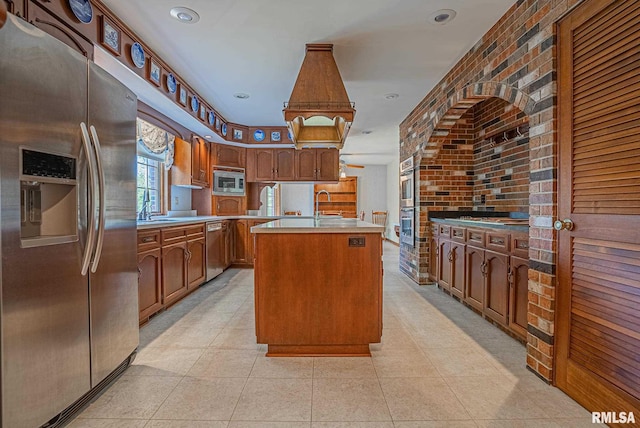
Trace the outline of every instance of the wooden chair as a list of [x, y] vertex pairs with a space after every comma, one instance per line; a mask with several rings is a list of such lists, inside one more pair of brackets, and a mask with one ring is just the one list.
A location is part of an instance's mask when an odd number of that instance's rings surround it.
[[365, 217], [365, 212], [363, 209], [360, 213], [359, 218], [362, 221], [364, 221]]
[[382, 233], [383, 235], [383, 239], [386, 239], [386, 225], [388, 211], [372, 211], [372, 223], [374, 224], [383, 226], [385, 229]]
[[284, 214], [286, 216], [299, 216], [301, 215], [301, 211], [285, 211]]

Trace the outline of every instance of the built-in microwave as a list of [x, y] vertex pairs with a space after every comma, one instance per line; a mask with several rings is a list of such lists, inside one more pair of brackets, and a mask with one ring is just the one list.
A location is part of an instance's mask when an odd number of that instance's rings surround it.
[[235, 171], [214, 169], [213, 172], [213, 182], [212, 191], [213, 195], [240, 196], [245, 196], [245, 174], [244, 170]]
[[414, 207], [414, 179], [413, 158], [411, 157], [401, 163], [400, 174], [400, 197], [401, 207]]
[[407, 245], [414, 246], [414, 208], [401, 208], [400, 213], [400, 242]]

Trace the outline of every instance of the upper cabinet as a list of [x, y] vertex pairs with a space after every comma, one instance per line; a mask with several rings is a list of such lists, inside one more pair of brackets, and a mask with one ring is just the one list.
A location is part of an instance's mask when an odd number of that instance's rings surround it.
[[245, 148], [221, 144], [212, 144], [211, 157], [211, 166], [219, 166], [239, 168], [246, 168], [246, 155], [247, 149]]
[[339, 175], [339, 151], [335, 149], [307, 149], [297, 150], [285, 148], [263, 148], [259, 149], [249, 149], [247, 156], [247, 182], [299, 181], [338, 181]]
[[171, 185], [190, 186], [209, 187], [210, 183], [209, 164], [209, 143], [199, 138], [194, 137], [193, 144], [179, 138], [175, 138], [175, 149], [174, 164], [171, 169]]

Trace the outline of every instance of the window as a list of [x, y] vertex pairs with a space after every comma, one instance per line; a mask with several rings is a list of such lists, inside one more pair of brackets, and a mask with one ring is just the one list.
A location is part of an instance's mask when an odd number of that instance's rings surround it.
[[261, 215], [274, 216], [280, 215], [280, 186], [281, 185], [277, 184], [272, 187], [267, 186], [263, 190], [261, 196], [262, 208], [261, 206], [260, 213]]
[[137, 212], [141, 211], [143, 204], [144, 194], [148, 189], [150, 202], [148, 207], [150, 214], [158, 214], [162, 213], [162, 162], [142, 156], [137, 156]]

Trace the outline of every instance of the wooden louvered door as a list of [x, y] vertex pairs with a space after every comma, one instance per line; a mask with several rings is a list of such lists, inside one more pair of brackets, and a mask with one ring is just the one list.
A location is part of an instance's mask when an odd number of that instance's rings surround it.
[[[560, 220], [571, 219], [574, 229], [562, 228], [558, 233], [558, 268], [555, 381], [558, 386], [591, 411], [632, 412], [640, 417], [640, 30], [640, 2], [636, 0], [587, 0], [561, 21], [559, 27], [559, 179], [558, 212]], [[555, 222], [556, 230], [564, 224]]]

